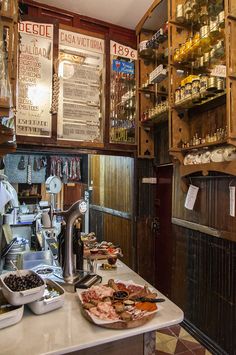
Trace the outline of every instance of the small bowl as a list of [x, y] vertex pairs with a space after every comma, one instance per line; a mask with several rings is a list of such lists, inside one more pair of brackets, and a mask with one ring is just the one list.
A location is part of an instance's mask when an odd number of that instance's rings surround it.
[[124, 300], [128, 298], [129, 297], [129, 293], [127, 291], [121, 290], [119, 291], [117, 291], [113, 293], [113, 298], [116, 300]]

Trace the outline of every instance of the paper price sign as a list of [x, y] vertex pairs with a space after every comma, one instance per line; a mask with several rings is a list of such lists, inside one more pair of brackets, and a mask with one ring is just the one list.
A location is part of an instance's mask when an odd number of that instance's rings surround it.
[[218, 65], [211, 71], [211, 75], [214, 76], [226, 78], [226, 66], [224, 65]]
[[137, 60], [137, 50], [134, 49], [116, 42], [112, 41], [110, 41], [110, 53], [111, 55], [115, 55], [121, 57], [130, 59]]

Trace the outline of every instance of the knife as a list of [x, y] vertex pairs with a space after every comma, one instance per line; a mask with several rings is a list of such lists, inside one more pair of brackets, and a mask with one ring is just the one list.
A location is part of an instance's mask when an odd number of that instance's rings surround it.
[[158, 303], [163, 302], [166, 300], [162, 298], [153, 298], [139, 297], [140, 298], [135, 298], [134, 301], [143, 302]]

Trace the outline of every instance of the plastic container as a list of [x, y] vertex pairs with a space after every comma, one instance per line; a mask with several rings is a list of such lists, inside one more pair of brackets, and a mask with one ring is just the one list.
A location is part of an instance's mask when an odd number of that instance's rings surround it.
[[[36, 300], [42, 297], [44, 293], [45, 285], [45, 283], [43, 279], [33, 271], [29, 270], [19, 270], [21, 271], [9, 272], [4, 274], [0, 276], [2, 291], [4, 296], [10, 304], [15, 305], [22, 305]], [[5, 284], [4, 279], [11, 274], [15, 275], [19, 275], [19, 272], [23, 276], [24, 276], [28, 274], [32, 274], [37, 275], [37, 277], [41, 279], [43, 283], [41, 286], [29, 289], [22, 291], [13, 291]]]
[[[24, 306], [11, 306], [11, 310], [8, 310], [7, 312], [0, 314], [0, 329], [13, 325], [19, 322], [22, 318], [24, 310]], [[6, 299], [5, 299], [1, 290], [0, 291], [0, 304], [1, 306], [9, 304], [8, 303]]]
[[34, 313], [38, 315], [46, 313], [52, 311], [61, 307], [64, 305], [65, 292], [63, 288], [57, 283], [49, 279], [45, 279], [47, 285], [50, 286], [60, 293], [60, 295], [58, 296], [46, 299], [44, 296], [37, 300], [28, 304], [28, 306], [31, 310]]

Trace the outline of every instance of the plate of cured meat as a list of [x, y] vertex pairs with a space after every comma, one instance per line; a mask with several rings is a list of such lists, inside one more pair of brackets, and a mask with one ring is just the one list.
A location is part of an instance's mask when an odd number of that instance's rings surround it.
[[86, 319], [99, 326], [108, 328], [117, 329], [133, 328], [143, 325], [152, 319], [160, 308], [156, 303], [157, 299], [157, 293], [152, 291], [148, 286], [137, 285], [131, 281], [127, 282], [110, 279], [106, 285], [96, 285], [85, 291], [77, 291], [79, 296], [82, 312]]

